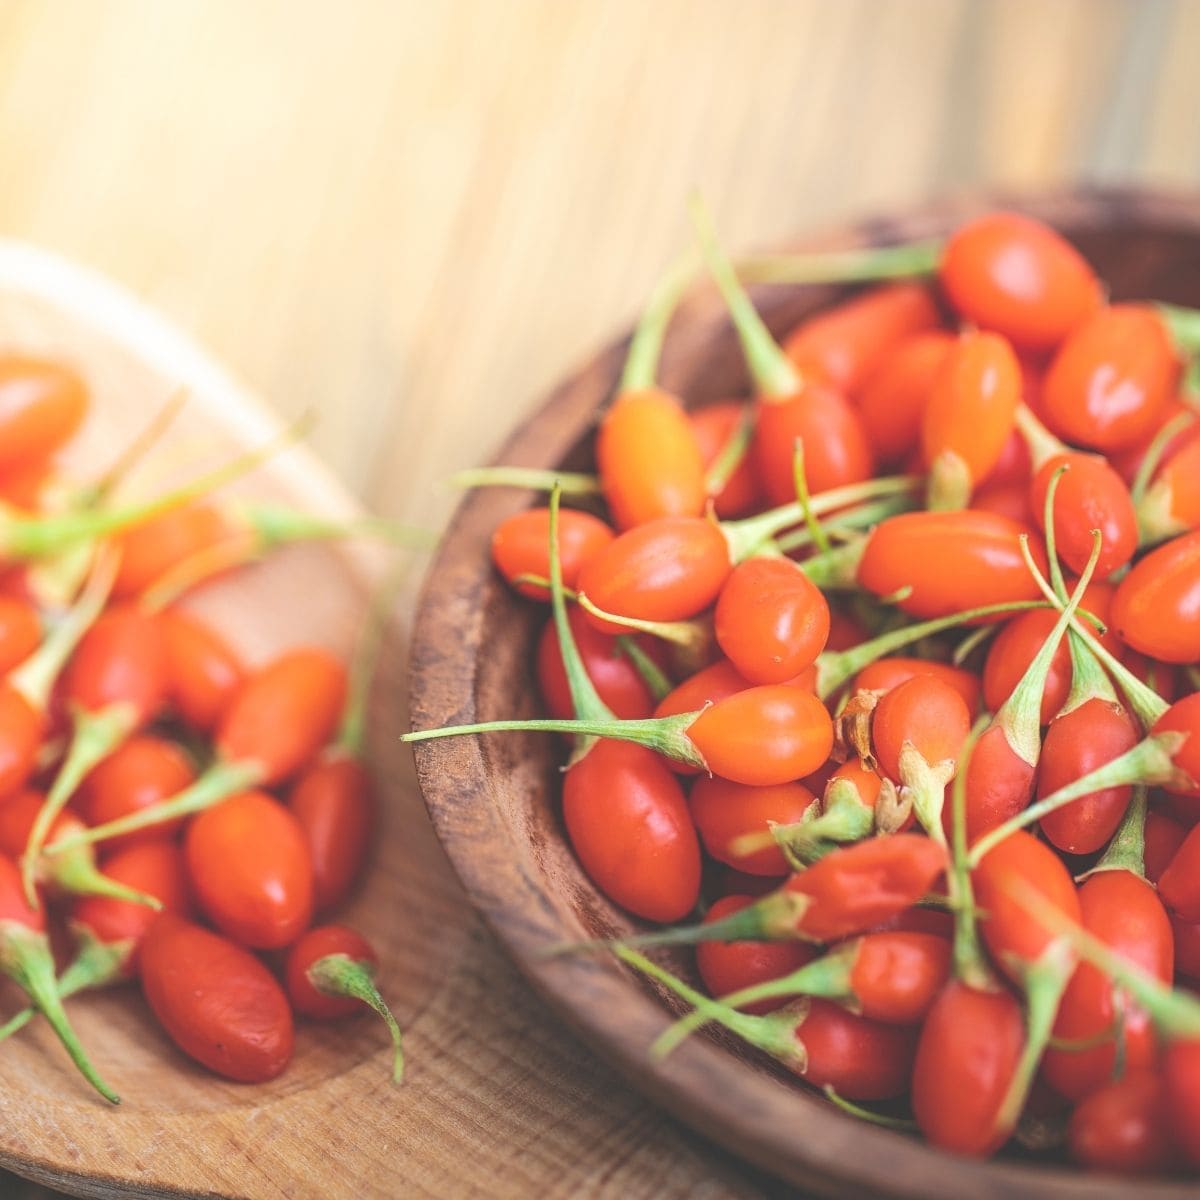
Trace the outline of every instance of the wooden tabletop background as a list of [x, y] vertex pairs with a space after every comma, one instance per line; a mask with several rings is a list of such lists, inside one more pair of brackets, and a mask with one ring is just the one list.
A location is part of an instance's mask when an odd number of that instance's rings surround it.
[[[687, 243], [686, 198], [696, 188], [707, 197], [727, 245], [739, 251], [953, 190], [1121, 181], [1194, 189], [1200, 185], [1200, 1], [1190, 0], [456, 0], [0, 0], [0, 233], [30, 239], [109, 273], [189, 331], [284, 414], [319, 413], [313, 444], [354, 491], [381, 513], [437, 529], [454, 503], [446, 475], [484, 458], [576, 361], [631, 322], [657, 273]], [[522, 984], [485, 931], [472, 923], [452, 994], [420, 1014], [420, 1037], [447, 1065], [403, 1099], [423, 1133], [395, 1149], [397, 1194], [758, 1197], [776, 1190], [658, 1114], [558, 1025]], [[0, 1195], [46, 1195], [0, 1177]]]

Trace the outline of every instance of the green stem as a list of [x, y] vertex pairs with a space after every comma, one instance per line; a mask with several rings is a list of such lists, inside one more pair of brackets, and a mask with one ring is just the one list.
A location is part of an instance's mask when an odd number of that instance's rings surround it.
[[1152, 440], [1143, 457], [1130, 489], [1131, 498], [1139, 509], [1167, 448], [1172, 440], [1185, 429], [1197, 421], [1196, 413], [1185, 411], [1176, 415], [1161, 428]]
[[873, 1112], [840, 1096], [832, 1086], [827, 1084], [823, 1089], [825, 1095], [835, 1106], [850, 1115], [867, 1122], [885, 1128], [908, 1132], [916, 1132], [919, 1128], [914, 1120], [890, 1116]]
[[631, 340], [625, 366], [619, 383], [618, 394], [651, 388], [655, 385], [659, 361], [666, 330], [683, 296], [697, 275], [697, 267], [694, 255], [690, 254], [669, 269], [655, 287]]
[[[1011, 749], [1028, 765], [1036, 766], [1041, 748], [1041, 705], [1047, 679], [1055, 655], [1093, 574], [1100, 550], [1101, 540], [1099, 532], [1095, 530], [1091, 555], [1071, 598], [1015, 688], [995, 715], [994, 722], [1000, 726]], [[1023, 534], [1020, 540], [1022, 553], [1032, 570], [1036, 570], [1029, 550], [1028, 537]]]
[[1091, 963], [1125, 989], [1168, 1037], [1200, 1038], [1200, 1000], [1186, 992], [1172, 990], [1151, 974], [1119, 955], [1064, 914], [1037, 889], [1025, 880], [1013, 877], [1010, 884], [1011, 896], [1040, 922], [1068, 940], [1080, 957]]
[[1063, 475], [1069, 468], [1069, 464], [1064, 463], [1055, 470], [1048, 483], [1044, 505], [1043, 522], [1050, 581], [1056, 596], [1065, 606], [1068, 596], [1065, 581], [1057, 553], [1056, 542], [1056, 528], [1054, 520], [1056, 494]]
[[[96, 937], [88, 927], [75, 923], [73, 928], [79, 947], [75, 957], [59, 977], [56, 985], [59, 997], [62, 1001], [82, 991], [100, 987], [124, 978], [124, 968], [135, 946], [133, 939], [126, 939], [113, 943], [107, 943]], [[22, 1029], [39, 1011], [30, 1005], [17, 1013], [0, 1027], [0, 1043]]]
[[806, 1055], [795, 1034], [797, 1019], [793, 1016], [772, 1014], [766, 1017], [753, 1016], [739, 1012], [698, 992], [672, 974], [637, 952], [618, 945], [613, 951], [623, 962], [657, 981], [705, 1015], [707, 1019], [716, 1021], [750, 1044], [787, 1063], [802, 1073], [806, 1065]]
[[843, 651], [825, 651], [816, 659], [817, 677], [817, 694], [825, 700], [866, 666], [879, 659], [930, 636], [972, 621], [1048, 607], [1039, 601], [1018, 601], [981, 607], [888, 631], [867, 642]]
[[1057, 716], [1065, 716], [1092, 699], [1099, 699], [1115, 704], [1121, 703], [1111, 681], [1090, 648], [1091, 639], [1069, 628], [1067, 636], [1072, 668], [1071, 686], [1067, 698]]
[[264, 446], [241, 455], [229, 463], [180, 488], [142, 504], [119, 510], [89, 510], [29, 518], [7, 517], [0, 535], [4, 557], [9, 560], [36, 558], [58, 553], [77, 544], [108, 536], [183, 506], [208, 494], [227, 483], [247, 473], [276, 453], [300, 433], [301, 423], [297, 423]]
[[403, 1079], [404, 1063], [401, 1031], [392, 1013], [379, 992], [374, 980], [374, 969], [370, 963], [355, 960], [344, 954], [332, 954], [317, 960], [308, 968], [307, 977], [316, 990], [326, 995], [353, 997], [367, 1005], [383, 1019], [391, 1035], [393, 1047], [393, 1082], [399, 1084]]
[[116, 575], [119, 559], [114, 553], [101, 553], [97, 559], [82, 593], [74, 605], [45, 639], [38, 651], [9, 674], [8, 683], [20, 693], [36, 711], [45, 711], [56, 680], [81, 639], [103, 610]]
[[[1108, 670], [1117, 682], [1129, 703], [1131, 709], [1145, 728], [1150, 729], [1170, 707], [1164, 699], [1140, 680], [1097, 639], [1091, 637], [1087, 644], [1090, 651]], [[1038, 586], [1051, 605], [1061, 610], [1063, 606], [1028, 552], [1027, 543], [1021, 542], [1025, 560]], [[1077, 614], [1072, 620], [1071, 627], [1080, 634], [1088, 634]]]
[[576, 601], [582, 609], [598, 618], [634, 631], [652, 636], [689, 650], [698, 654], [712, 645], [713, 636], [710, 622], [701, 619], [666, 622], [648, 620], [611, 613], [594, 604], [585, 593], [579, 591], [576, 595]]
[[673, 683], [658, 665], [633, 637], [626, 635], [619, 635], [616, 640], [617, 650], [631, 662], [656, 703], [665, 698], [673, 689]]
[[957, 452], [944, 449], [934, 460], [929, 471], [927, 491], [926, 508], [930, 511], [956, 511], [966, 508], [970, 501], [974, 483], [968, 463]]
[[25, 991], [36, 1009], [44, 1014], [77, 1068], [101, 1095], [113, 1104], [119, 1103], [119, 1098], [99, 1075], [87, 1056], [65, 1013], [56, 985], [53, 959], [46, 936], [8, 918], [0, 923], [0, 970]]
[[801, 376], [776, 342], [743, 288], [731, 264], [718, 245], [710, 216], [702, 201], [695, 197], [690, 207], [694, 226], [707, 267], [726, 303], [757, 391], [762, 395], [774, 398], [789, 398], [799, 393], [802, 386]]
[[[856, 1000], [851, 980], [852, 971], [861, 950], [861, 939], [853, 939], [828, 954], [812, 961], [788, 975], [739, 990], [721, 997], [720, 1004], [732, 1009], [740, 1009], [756, 1002], [784, 997], [794, 998], [801, 995], [824, 998], [852, 1005]], [[705, 1012], [698, 1009], [674, 1022], [652, 1045], [651, 1052], [655, 1057], [666, 1057], [693, 1032], [713, 1018]]]
[[956, 977], [969, 986], [981, 990], [993, 990], [996, 985], [984, 955], [978, 932], [966, 840], [966, 785], [971, 755], [989, 719], [984, 715], [977, 720], [968, 735], [960, 754], [959, 768], [953, 783], [951, 795], [951, 867], [947, 874], [947, 888], [954, 916], [953, 959]]
[[[36, 875], [39, 859], [54, 822], [89, 772], [131, 734], [139, 722], [137, 710], [129, 703], [116, 703], [95, 712], [76, 706], [72, 711], [73, 731], [68, 752], [33, 822], [21, 861], [22, 882], [27, 902], [35, 909], [39, 906], [36, 883]], [[76, 858], [61, 860], [54, 878], [70, 891], [88, 886], [87, 894], [116, 894], [111, 890], [120, 886], [108, 880], [111, 886], [106, 893], [91, 890], [91, 878], [98, 875], [90, 858], [86, 864]]]
[[55, 851], [61, 853], [82, 845], [93, 844], [198, 813], [216, 805], [230, 796], [261, 783], [264, 769], [257, 763], [226, 763], [217, 761], [189, 786], [171, 798], [116, 819], [55, 841]]
[[808, 487], [805, 466], [803, 441], [797, 437], [794, 444], [793, 474], [798, 503], [800, 504], [805, 525], [819, 553], [826, 555], [832, 552], [832, 547], [829, 539], [812, 509], [812, 503]]
[[999, 625], [992, 624], [982, 626], [969, 633], [955, 646], [951, 659], [952, 663], [957, 666], [961, 666], [978, 647], [995, 635], [998, 631]]
[[602, 490], [598, 475], [512, 466], [493, 466], [462, 470], [452, 475], [450, 481], [453, 486], [465, 489], [488, 486], [503, 486], [550, 492], [559, 483], [563, 495], [600, 495]]
[[843, 590], [856, 588], [858, 569], [866, 549], [868, 539], [864, 536], [827, 552], [808, 559], [798, 564], [799, 568], [815, 586], [824, 590]]
[[[760, 553], [771, 543], [776, 535], [793, 526], [801, 524], [805, 518], [804, 508], [798, 500], [747, 518], [719, 523], [729, 545], [731, 561], [735, 564]], [[813, 514], [821, 516], [858, 503], [902, 493], [916, 493], [921, 481], [920, 476], [892, 476], [846, 485], [818, 493], [812, 497], [810, 507]]]
[[1145, 823], [1147, 811], [1147, 789], [1143, 784], [1134, 787], [1132, 799], [1120, 826], [1098, 862], [1077, 881], [1098, 872], [1120, 870], [1144, 879]]
[[563, 591], [562, 569], [558, 535], [561, 489], [554, 487], [549, 497], [548, 544], [552, 616], [572, 703], [572, 709], [578, 720], [602, 724], [616, 722], [615, 714], [603, 701], [587, 673], [569, 622]]
[[1047, 460], [1060, 454], [1069, 452], [1069, 448], [1047, 429], [1023, 401], [1018, 407], [1016, 415], [1016, 426], [1024, 438], [1030, 451], [1033, 469], [1035, 473]]
[[1182, 772], [1174, 764], [1174, 757], [1187, 739], [1187, 733], [1164, 732], [1145, 739], [1128, 751], [1031, 805], [1015, 816], [982, 836], [971, 848], [970, 859], [972, 867], [976, 866], [989, 851], [1014, 832], [1032, 825], [1047, 815], [1079, 798], [1100, 790], [1140, 783], [1151, 784], [1180, 784]]
[[[912, 499], [906, 496], [895, 496], [859, 506], [839, 513], [822, 523], [821, 527], [827, 537], [840, 537], [859, 530], [871, 528], [888, 517], [912, 510], [914, 506]], [[808, 528], [802, 528], [776, 538], [775, 545], [779, 551], [786, 554], [813, 544], [813, 536]]]
[[753, 410], [747, 407], [742, 413], [727, 440], [709, 467], [705, 477], [705, 492], [709, 497], [719, 496], [746, 456], [754, 433], [755, 423]]
[[747, 282], [771, 284], [822, 284], [867, 282], [925, 275], [936, 272], [943, 245], [936, 239], [898, 245], [813, 253], [758, 256], [738, 260], [737, 275]]
[[1179, 353], [1181, 358], [1189, 358], [1200, 352], [1200, 310], [1170, 304], [1160, 303], [1156, 306]]
[[645, 746], [678, 761], [707, 770], [707, 765], [697, 749], [686, 735], [686, 731], [705, 710], [701, 709], [676, 716], [635, 720], [566, 720], [556, 719], [502, 720], [411, 732], [402, 736], [400, 740], [406, 743], [416, 743], [454, 736], [500, 732], [557, 732], [588, 738], [605, 738], [629, 742]]
[[1030, 1087], [1051, 1035], [1061, 998], [1073, 973], [1076, 959], [1067, 942], [1060, 938], [1050, 943], [1036, 961], [1026, 966], [1022, 973], [1022, 984], [1026, 997], [1026, 1037], [1021, 1056], [996, 1118], [998, 1127], [1008, 1129], [1014, 1127], [1026, 1101]]

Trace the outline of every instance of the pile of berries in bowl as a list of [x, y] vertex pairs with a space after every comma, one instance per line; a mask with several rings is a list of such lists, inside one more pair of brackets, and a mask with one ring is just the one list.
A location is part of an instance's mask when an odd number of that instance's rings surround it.
[[[739, 273], [698, 213], [700, 252], [730, 311], [755, 394], [691, 411], [655, 382], [670, 317], [695, 276], [690, 264], [670, 273], [649, 304], [594, 440], [594, 471], [476, 471], [471, 483], [542, 488], [549, 497], [493, 529], [493, 564], [520, 595], [550, 609], [531, 667], [545, 717], [418, 728], [409, 741], [538, 730], [571, 739], [560, 784], [561, 830], [592, 887], [650, 929], [595, 943], [543, 946], [548, 954], [616, 957], [678, 999], [683, 1013], [651, 1050], [664, 1058], [704, 1025], [724, 1027], [864, 1121], [915, 1131], [937, 1148], [977, 1158], [1035, 1141], [1092, 1169], [1155, 1175], [1200, 1166], [1200, 854], [1200, 695], [1200, 432], [1192, 381], [1200, 314], [1153, 300], [1111, 303], [1088, 260], [1046, 223], [995, 211], [964, 223], [944, 240], [835, 256], [758, 260]], [[775, 340], [742, 285], [836, 280], [839, 271], [866, 286]], [[645, 951], [694, 944], [695, 987]], [[427, 794], [436, 751], [421, 750]]]

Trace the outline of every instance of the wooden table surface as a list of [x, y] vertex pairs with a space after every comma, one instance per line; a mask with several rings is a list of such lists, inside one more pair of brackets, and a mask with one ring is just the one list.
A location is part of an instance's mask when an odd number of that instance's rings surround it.
[[[480, 461], [565, 371], [633, 319], [657, 272], [687, 243], [686, 196], [697, 187], [708, 199], [728, 246], [741, 250], [962, 187], [1059, 185], [1085, 179], [1195, 188], [1200, 182], [1198, 0], [547, 0], [2, 0], [0, 13], [0, 232], [34, 240], [113, 275], [188, 330], [285, 414], [319, 413], [313, 444], [358, 495], [387, 515], [437, 528], [454, 502], [443, 481], [452, 470]], [[460, 968], [415, 1022], [412, 1047], [442, 1064], [405, 1095], [407, 1135], [395, 1150], [396, 1194], [760, 1197], [776, 1190], [658, 1114], [556, 1023], [518, 978], [463, 905]], [[0, 1178], [0, 1194], [25, 1197], [46, 1193]]]

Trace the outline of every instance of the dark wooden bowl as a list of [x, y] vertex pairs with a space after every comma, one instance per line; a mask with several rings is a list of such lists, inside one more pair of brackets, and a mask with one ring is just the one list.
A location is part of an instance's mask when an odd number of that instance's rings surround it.
[[[1083, 1197], [1113, 1200], [1129, 1195], [1129, 1184], [1056, 1165], [1008, 1159], [983, 1163], [952, 1157], [911, 1138], [845, 1116], [760, 1057], [715, 1034], [691, 1039], [663, 1064], [650, 1060], [647, 1048], [674, 1011], [668, 998], [603, 954], [547, 958], [543, 951], [555, 942], [627, 933], [637, 924], [598, 894], [566, 844], [556, 802], [559, 749], [548, 735], [502, 734], [421, 744], [416, 753], [419, 778], [434, 825], [474, 903], [534, 986], [596, 1050], [677, 1116], [756, 1164], [814, 1193], [961, 1200], [965, 1197]], [[491, 571], [488, 546], [495, 523], [532, 502], [530, 492], [490, 489], [470, 495], [460, 506], [428, 575], [412, 641], [412, 716], [414, 728], [533, 714], [538, 704], [530, 666], [534, 636], [545, 614], [514, 597]], [[1058, 227], [1079, 246], [1119, 298], [1152, 298], [1200, 306], [1200, 198], [1105, 190], [1030, 197], [995, 195], [954, 199], [893, 219], [867, 222], [793, 247], [807, 250], [893, 243], [943, 234], [965, 218], [996, 207], [1020, 208]], [[626, 342], [610, 347], [560, 387], [503, 447], [498, 462], [539, 467], [588, 468], [593, 427], [614, 389]], [[721, 303], [709, 289], [692, 296], [671, 327], [661, 381], [696, 405], [747, 391], [746, 371]], [[843, 289], [828, 287], [761, 288], [755, 298], [776, 333], [838, 297]], [[1195, 1197], [1194, 1184], [1137, 1182], [1139, 1193], [1155, 1197]]]

